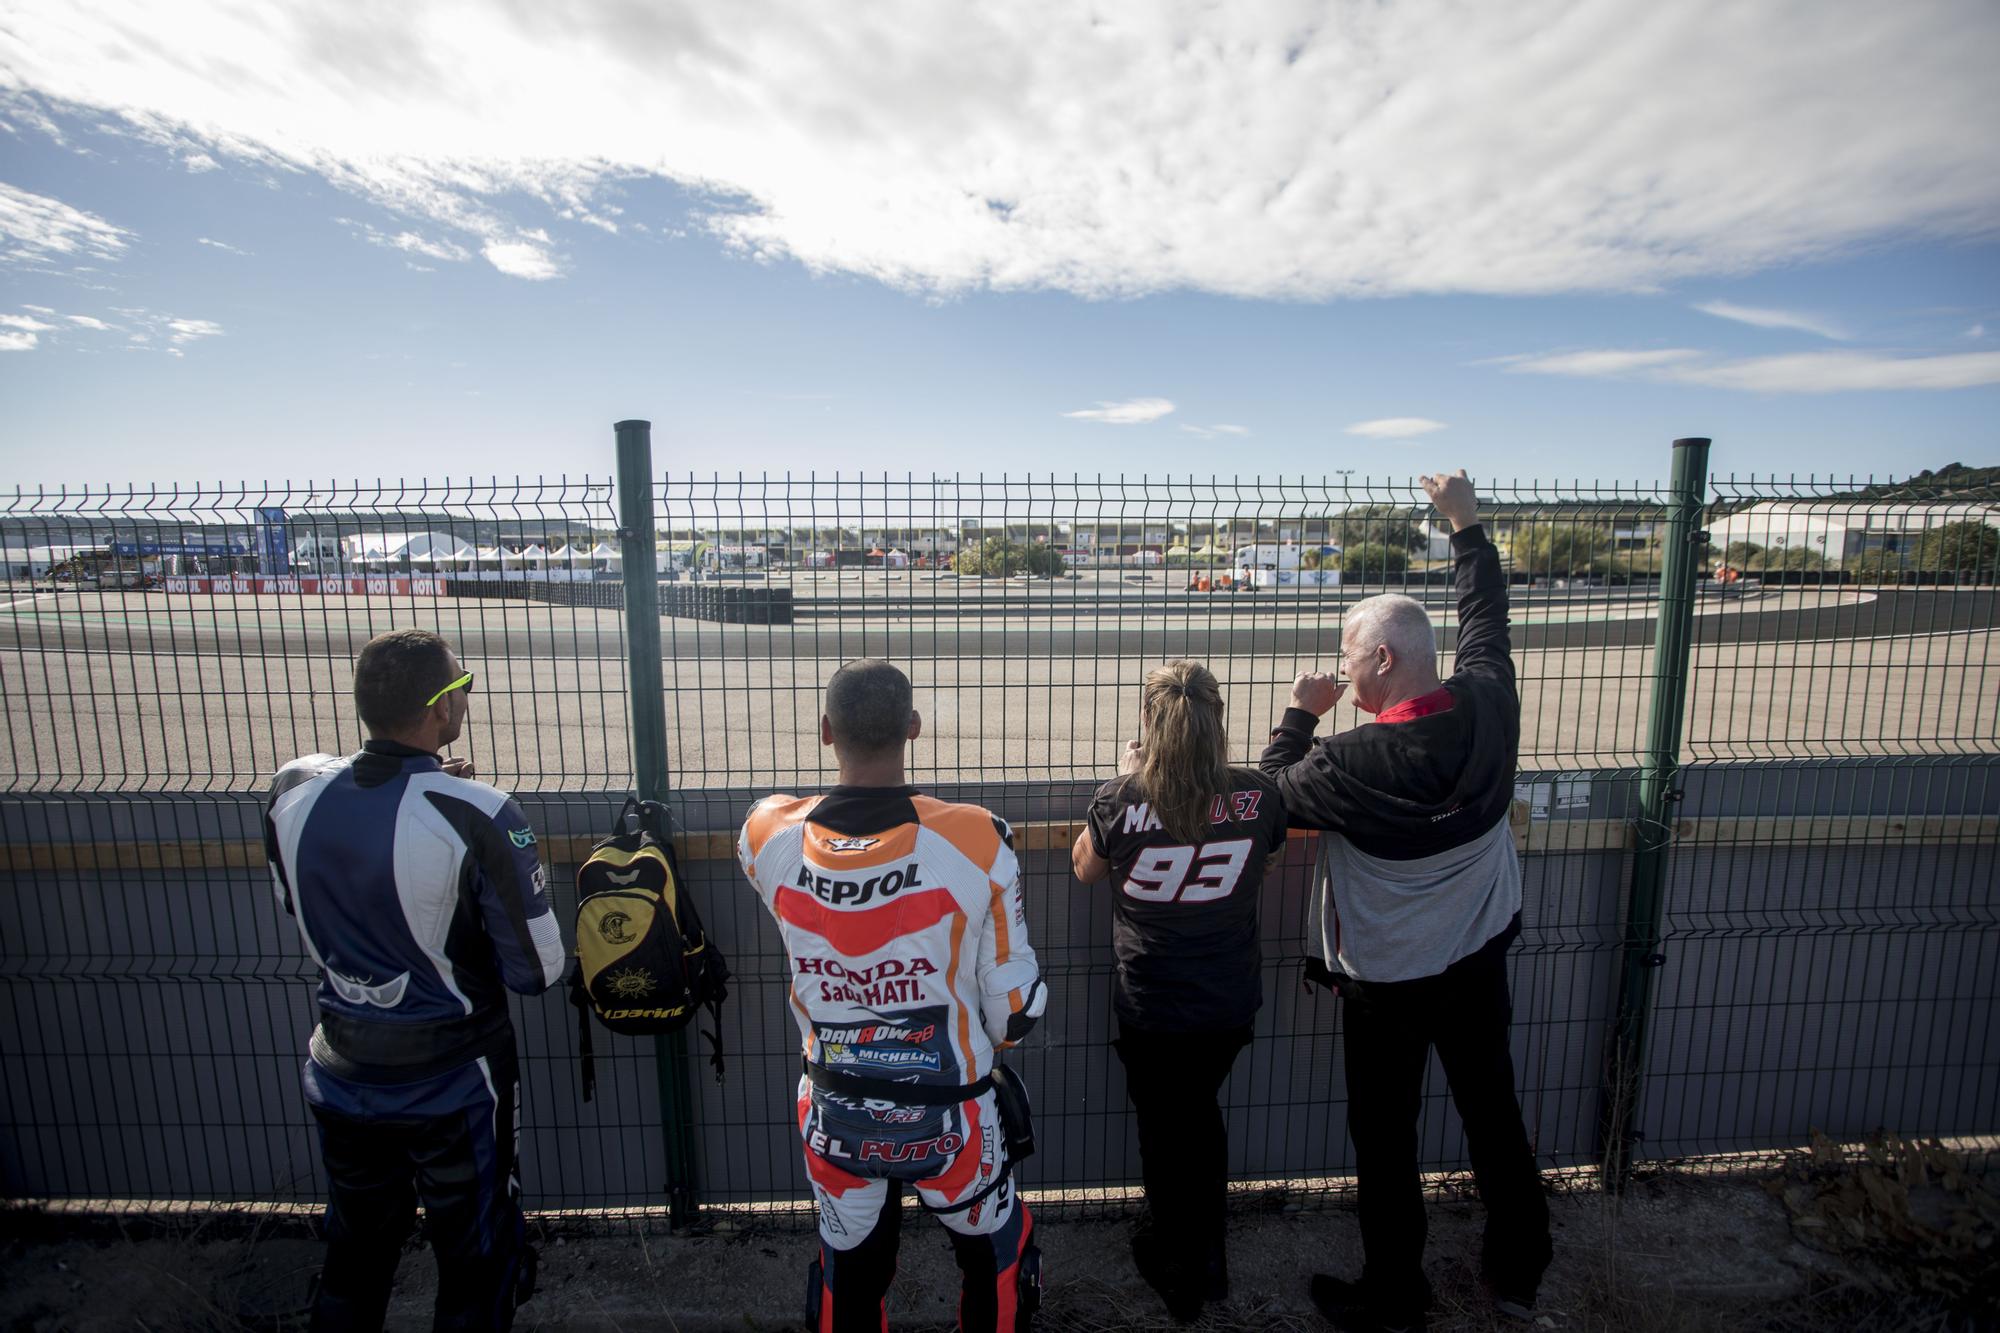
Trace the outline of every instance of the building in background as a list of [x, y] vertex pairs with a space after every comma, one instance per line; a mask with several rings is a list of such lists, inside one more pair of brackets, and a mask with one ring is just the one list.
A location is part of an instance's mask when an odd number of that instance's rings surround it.
[[1720, 552], [1742, 542], [1769, 551], [1807, 549], [1831, 567], [1876, 552], [1903, 556], [1913, 551], [1926, 534], [1956, 523], [1975, 522], [2000, 529], [2000, 503], [1984, 501], [1827, 501], [1765, 501], [1709, 522], [1710, 545]]

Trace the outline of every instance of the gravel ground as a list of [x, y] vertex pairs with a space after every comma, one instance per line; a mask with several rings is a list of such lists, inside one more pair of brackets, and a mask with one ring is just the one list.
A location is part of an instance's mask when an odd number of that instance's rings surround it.
[[[1943, 1326], [1921, 1297], [1799, 1241], [1785, 1209], [1759, 1179], [1665, 1172], [1637, 1182], [1620, 1201], [1587, 1188], [1559, 1191], [1553, 1199], [1557, 1258], [1543, 1288], [1538, 1327], [1661, 1330]], [[303, 1327], [299, 1314], [320, 1248], [297, 1231], [217, 1234], [217, 1228], [187, 1220], [177, 1233], [123, 1239], [109, 1224], [95, 1223], [91, 1238], [51, 1239], [55, 1224], [31, 1214], [14, 1216], [0, 1254], [0, 1327], [29, 1330], [273, 1329]], [[517, 1327], [526, 1330], [764, 1330], [794, 1326], [813, 1240], [804, 1229], [723, 1224], [707, 1235], [553, 1233], [543, 1226], [541, 1294], [522, 1309]], [[1229, 1228], [1234, 1298], [1206, 1315], [1200, 1327], [1215, 1329], [1323, 1329], [1305, 1298], [1305, 1277], [1314, 1270], [1353, 1274], [1361, 1259], [1354, 1215], [1348, 1206], [1295, 1210], [1276, 1195], [1241, 1199]], [[1039, 1224], [1047, 1269], [1047, 1300], [1040, 1328], [1051, 1330], [1159, 1329], [1172, 1326], [1129, 1262], [1127, 1219], [1068, 1220], [1052, 1215]], [[1438, 1292], [1434, 1330], [1497, 1328], [1473, 1271], [1482, 1216], [1475, 1201], [1450, 1193], [1433, 1200], [1427, 1269]], [[947, 1329], [953, 1316], [956, 1276], [942, 1231], [910, 1213], [889, 1313], [895, 1329]], [[389, 1327], [427, 1329], [434, 1283], [428, 1255], [413, 1246], [401, 1267]]]

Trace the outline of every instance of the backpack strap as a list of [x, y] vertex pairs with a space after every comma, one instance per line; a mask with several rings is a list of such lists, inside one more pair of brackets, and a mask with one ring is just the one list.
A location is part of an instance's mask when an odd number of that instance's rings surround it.
[[636, 796], [627, 796], [615, 821], [612, 836], [616, 837], [639, 831], [644, 827], [644, 803]]
[[708, 1009], [712, 1022], [712, 1031], [701, 1031], [698, 1027], [699, 1036], [709, 1045], [709, 1060], [714, 1070], [717, 1083], [722, 1084], [725, 1076], [724, 1050], [721, 1034], [720, 1014], [721, 1002], [719, 997], [711, 997], [704, 1007]]
[[[658, 842], [664, 845], [670, 845], [672, 836], [672, 818], [670, 808], [663, 802], [639, 799], [635, 796], [627, 799], [627, 811], [636, 813], [638, 829], [648, 833]], [[621, 826], [625, 815], [621, 813]]]
[[594, 1045], [590, 1022], [591, 1004], [582, 979], [582, 965], [579, 957], [571, 971], [569, 1001], [578, 1012], [578, 1050], [582, 1100], [587, 1103], [592, 1100], [595, 1086]]

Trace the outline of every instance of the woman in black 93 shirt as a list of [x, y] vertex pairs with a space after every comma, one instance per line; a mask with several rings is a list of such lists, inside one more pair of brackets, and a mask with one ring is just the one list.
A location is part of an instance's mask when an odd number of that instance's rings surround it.
[[1139, 1269], [1177, 1318], [1192, 1318], [1206, 1301], [1227, 1298], [1224, 1225], [1228, 1140], [1217, 1096], [1262, 1004], [1257, 901], [1267, 863], [1282, 850], [1287, 830], [1286, 811], [1273, 781], [1256, 771], [1227, 764], [1223, 701], [1215, 677], [1200, 663], [1175, 660], [1147, 675], [1142, 705], [1143, 742], [1128, 742], [1117, 778], [1098, 789], [1071, 854], [1074, 873], [1085, 884], [1111, 878], [1116, 965], [1114, 1002], [1120, 1033], [1116, 1042], [1138, 1122], [1143, 1174], [1152, 1222], [1132, 1242]]

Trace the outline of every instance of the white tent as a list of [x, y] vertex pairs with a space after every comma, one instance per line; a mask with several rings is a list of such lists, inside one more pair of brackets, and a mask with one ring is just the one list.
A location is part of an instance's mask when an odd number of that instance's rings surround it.
[[584, 557], [571, 546], [566, 543], [551, 553], [549, 558], [550, 564], [569, 566]]
[[595, 562], [601, 562], [607, 567], [613, 567], [622, 563], [622, 553], [607, 542], [601, 540], [589, 553], [589, 558]]
[[473, 555], [476, 549], [471, 542], [455, 534], [437, 531], [407, 531], [352, 534], [342, 539], [341, 545], [350, 563], [399, 564], [406, 561], [415, 564], [434, 565]]
[[519, 554], [521, 559], [531, 567], [541, 567], [547, 560], [549, 556], [548, 550], [539, 544], [531, 544], [523, 549]]

